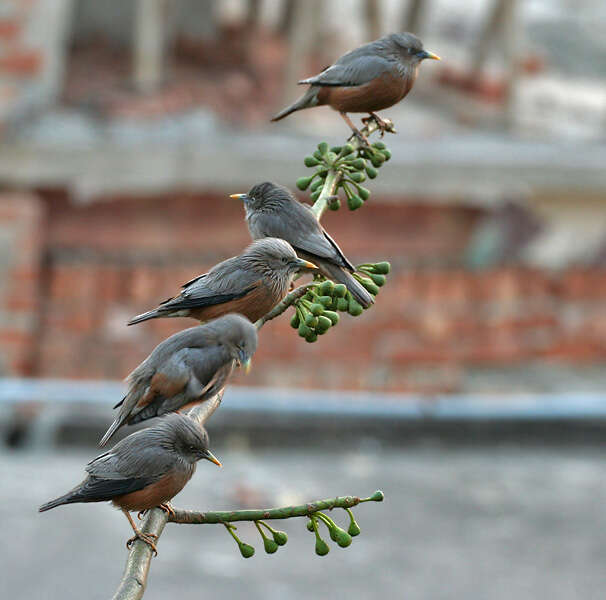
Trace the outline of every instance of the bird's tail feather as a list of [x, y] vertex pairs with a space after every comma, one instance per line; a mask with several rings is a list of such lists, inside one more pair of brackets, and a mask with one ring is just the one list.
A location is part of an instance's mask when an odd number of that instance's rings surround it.
[[74, 492], [73, 490], [65, 494], [40, 506], [38, 510], [40, 512], [44, 512], [54, 508], [61, 505], [80, 502], [83, 501], [83, 496], [77, 492]]
[[155, 318], [160, 316], [157, 309], [154, 309], [141, 314], [134, 317], [127, 322], [127, 326], [133, 325], [141, 322]]
[[311, 87], [305, 94], [292, 104], [276, 114], [271, 119], [272, 122], [276, 122], [299, 110], [312, 107], [317, 105], [317, 90]]
[[331, 263], [325, 262], [314, 258], [315, 262], [328, 277], [334, 281], [344, 284], [355, 299], [365, 308], [367, 308], [374, 303], [373, 297], [351, 274], [340, 267]]
[[105, 434], [104, 434], [99, 443], [99, 447], [103, 447], [113, 435], [120, 426], [124, 423], [124, 419], [120, 416], [118, 416], [111, 425]]

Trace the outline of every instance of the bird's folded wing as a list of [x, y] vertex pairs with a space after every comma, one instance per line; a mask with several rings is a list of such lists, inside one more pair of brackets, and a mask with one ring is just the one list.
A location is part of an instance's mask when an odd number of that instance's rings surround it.
[[336, 63], [329, 67], [319, 74], [313, 77], [299, 81], [299, 84], [307, 84], [321, 86], [347, 86], [347, 87], [363, 85], [384, 74], [394, 69], [394, 63], [386, 59], [376, 55], [367, 55], [363, 56], [358, 56], [347, 62], [341, 63]]
[[96, 501], [110, 500], [117, 496], [138, 491], [155, 482], [158, 479], [151, 479], [138, 477], [132, 478], [120, 478], [108, 479], [91, 476], [82, 483], [78, 491], [81, 496], [85, 499]]
[[215, 305], [238, 299], [251, 292], [258, 283], [259, 275], [250, 270], [243, 267], [241, 257], [234, 257], [216, 265], [211, 271], [192, 280], [183, 286], [184, 288], [181, 294], [165, 302], [162, 306], [178, 309], [184, 309]]
[[[156, 481], [162, 477], [172, 468], [174, 461], [173, 454], [157, 444], [162, 440], [155, 440], [148, 430], [142, 430], [123, 439], [110, 450], [100, 455], [88, 463], [85, 469], [91, 477], [104, 480], [113, 480], [117, 481], [142, 480], [142, 487]], [[136, 485], [132, 481], [129, 485]]]
[[271, 213], [263, 214], [259, 224], [265, 235], [281, 238], [289, 242], [296, 251], [300, 250], [309, 254], [333, 261], [345, 268], [353, 270], [353, 267], [334, 240], [324, 230], [310, 209], [301, 203], [292, 204], [293, 212], [276, 214]]

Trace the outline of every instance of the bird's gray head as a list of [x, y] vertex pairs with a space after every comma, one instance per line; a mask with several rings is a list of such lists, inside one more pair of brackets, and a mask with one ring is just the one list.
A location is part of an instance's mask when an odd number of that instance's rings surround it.
[[186, 415], [176, 413], [172, 413], [163, 417], [157, 426], [165, 430], [166, 434], [164, 445], [172, 450], [183, 460], [188, 463], [194, 464], [202, 459], [208, 460], [220, 466], [222, 465], [215, 456], [209, 451], [209, 439], [206, 430], [196, 421]]
[[278, 210], [288, 203], [297, 201], [291, 192], [286, 187], [267, 181], [255, 185], [245, 194], [234, 194], [229, 197], [243, 200], [247, 214], [256, 211], [269, 211]]
[[250, 368], [251, 359], [257, 347], [258, 341], [257, 330], [250, 320], [240, 314], [232, 313], [206, 323], [203, 327], [208, 328], [213, 328], [216, 332], [221, 344], [226, 347], [230, 355], [247, 373]]
[[402, 62], [408, 64], [416, 65], [425, 59], [441, 60], [438, 56], [423, 49], [423, 45], [420, 39], [411, 33], [405, 32], [391, 34], [378, 41], [383, 43], [390, 53], [394, 54]]
[[281, 286], [286, 279], [290, 282], [296, 273], [300, 271], [311, 271], [317, 269], [316, 265], [298, 257], [291, 245], [284, 240], [277, 238], [262, 238], [249, 245], [241, 255], [250, 268], [258, 272], [270, 280], [280, 280]]

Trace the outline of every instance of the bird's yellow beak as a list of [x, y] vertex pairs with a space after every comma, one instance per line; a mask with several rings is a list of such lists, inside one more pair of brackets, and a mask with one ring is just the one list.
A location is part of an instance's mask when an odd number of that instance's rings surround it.
[[298, 263], [297, 263], [300, 270], [318, 270], [318, 267], [313, 263], [309, 261], [302, 259], [298, 259]]
[[424, 58], [436, 60], [440, 61], [441, 59], [439, 56], [431, 52], [427, 51], [425, 51], [425, 55]]
[[215, 464], [220, 467], [222, 467], [222, 463], [208, 450], [207, 450], [205, 455], [204, 458]]
[[251, 366], [251, 359], [249, 358], [244, 362], [242, 363], [242, 367], [246, 376], [250, 372]]
[[233, 199], [242, 200], [248, 195], [246, 194], [231, 194], [229, 197]]

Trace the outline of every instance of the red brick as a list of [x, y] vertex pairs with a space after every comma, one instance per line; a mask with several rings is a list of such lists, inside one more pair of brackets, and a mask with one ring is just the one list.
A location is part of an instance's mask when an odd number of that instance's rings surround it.
[[40, 70], [42, 66], [42, 62], [43, 58], [41, 53], [37, 50], [25, 49], [16, 49], [16, 48], [0, 55], [0, 69], [4, 74], [8, 74], [16, 76], [25, 77], [36, 75]]

